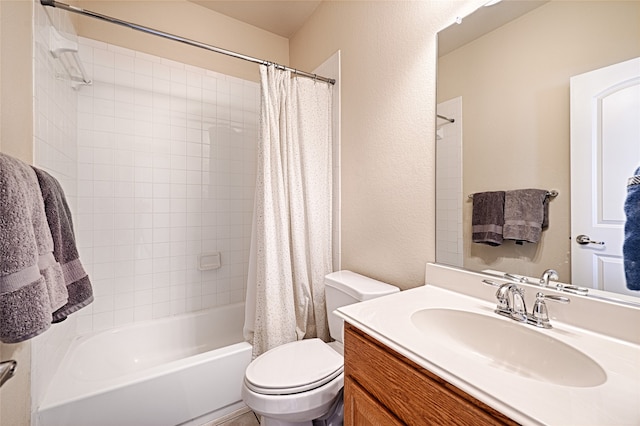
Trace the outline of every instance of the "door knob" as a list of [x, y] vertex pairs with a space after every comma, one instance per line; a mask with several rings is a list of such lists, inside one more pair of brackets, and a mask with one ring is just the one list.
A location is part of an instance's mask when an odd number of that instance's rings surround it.
[[604, 245], [605, 243], [606, 242], [592, 241], [589, 236], [580, 234], [576, 238], [576, 242], [579, 244], [584, 245], [589, 244]]

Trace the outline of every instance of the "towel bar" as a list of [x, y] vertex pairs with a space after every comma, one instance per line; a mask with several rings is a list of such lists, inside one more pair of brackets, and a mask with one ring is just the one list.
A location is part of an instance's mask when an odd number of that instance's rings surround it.
[[[547, 191], [547, 197], [555, 197], [559, 195], [559, 192], [556, 190], [549, 190], [551, 191]], [[475, 194], [469, 194], [468, 197], [468, 199], [473, 199], [473, 195]]]

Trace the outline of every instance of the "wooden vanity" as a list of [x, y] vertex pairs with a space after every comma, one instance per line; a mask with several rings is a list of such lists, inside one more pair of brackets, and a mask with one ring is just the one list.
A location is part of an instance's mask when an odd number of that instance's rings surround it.
[[345, 365], [345, 426], [381, 425], [484, 425], [516, 425], [517, 423], [379, 342], [349, 323], [345, 323], [344, 347]]

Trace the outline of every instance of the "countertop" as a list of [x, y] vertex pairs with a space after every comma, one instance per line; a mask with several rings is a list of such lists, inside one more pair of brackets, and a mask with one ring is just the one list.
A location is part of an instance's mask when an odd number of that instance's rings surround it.
[[[640, 425], [640, 345], [552, 320], [553, 328], [548, 330], [517, 323], [494, 313], [495, 303], [431, 285], [427, 285], [383, 297], [339, 308], [336, 314], [384, 344], [519, 423], [527, 425]], [[595, 386], [578, 387], [555, 384], [514, 373], [471, 350], [461, 350], [460, 346], [448, 344], [446, 339], [430, 338], [412, 322], [411, 317], [417, 310], [443, 308], [468, 311], [508, 321], [554, 338], [581, 351], [602, 367], [606, 374], [606, 381]], [[542, 366], [554, 364], [553, 353], [539, 360]], [[501, 336], [488, 333], [486, 339], [500, 339]]]

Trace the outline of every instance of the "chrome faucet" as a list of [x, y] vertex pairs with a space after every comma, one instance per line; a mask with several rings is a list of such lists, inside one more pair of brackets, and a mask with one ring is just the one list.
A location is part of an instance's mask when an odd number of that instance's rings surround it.
[[496, 292], [497, 303], [496, 312], [499, 313], [501, 312], [510, 313], [512, 308], [511, 309], [512, 303], [509, 297], [510, 286], [515, 284], [499, 284], [489, 280], [483, 280], [484, 283], [495, 286], [499, 286], [499, 288]]
[[540, 280], [540, 284], [545, 287], [548, 286], [550, 280], [558, 280], [559, 276], [557, 271], [553, 269], [548, 269], [543, 272], [543, 273]]
[[516, 286], [511, 287], [512, 301], [512, 307], [510, 315], [512, 319], [522, 322], [526, 322], [528, 318], [527, 310], [524, 298], [524, 289]]
[[506, 273], [505, 272], [504, 277], [513, 281], [523, 283], [527, 283], [529, 282], [528, 278], [524, 276], [511, 273]]
[[[570, 293], [584, 295], [588, 293], [588, 289], [583, 287], [573, 286], [575, 285], [569, 285], [559, 282], [557, 282], [555, 286], [556, 290], [561, 291], [569, 292]], [[549, 287], [549, 280], [558, 280], [559, 278], [558, 272], [552, 269], [548, 269], [543, 272], [539, 282], [541, 287]]]
[[495, 311], [497, 314], [505, 316], [519, 322], [523, 322], [534, 326], [548, 329], [552, 327], [549, 321], [549, 314], [544, 300], [551, 300], [563, 303], [569, 303], [570, 299], [566, 297], [553, 295], [545, 295], [539, 291], [536, 295], [536, 300], [530, 315], [527, 311], [526, 304], [524, 298], [524, 290], [513, 283], [509, 283], [499, 284], [493, 281], [484, 279], [483, 283], [490, 285], [499, 287], [496, 293], [497, 305]]
[[545, 302], [546, 299], [556, 301], [565, 304], [569, 303], [570, 299], [564, 296], [548, 295], [538, 292], [536, 295], [536, 300], [530, 317], [529, 322], [535, 326], [548, 329], [552, 327], [549, 321], [548, 309], [547, 308]]
[[524, 299], [524, 290], [520, 288], [515, 284], [510, 283], [501, 284], [496, 293], [496, 297], [498, 302], [495, 312], [501, 315], [507, 316], [518, 321], [527, 321], [527, 314], [526, 305]]

